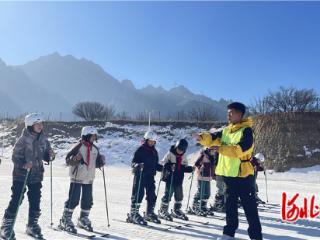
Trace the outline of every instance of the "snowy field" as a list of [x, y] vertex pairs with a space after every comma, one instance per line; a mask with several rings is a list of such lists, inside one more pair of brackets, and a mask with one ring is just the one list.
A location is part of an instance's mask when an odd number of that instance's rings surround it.
[[[107, 177], [108, 201], [111, 228], [107, 228], [107, 222], [105, 206], [102, 173], [97, 169], [97, 176], [94, 186], [94, 204], [91, 215], [94, 228], [100, 231], [110, 233], [110, 239], [215, 239], [221, 234], [224, 221], [219, 219], [190, 216], [189, 226], [176, 229], [173, 227], [167, 231], [160, 230], [169, 226], [181, 225], [183, 221], [177, 220], [173, 223], [163, 221], [164, 225], [159, 225], [151, 224], [156, 228], [152, 229], [125, 223], [126, 213], [129, 211], [132, 176], [130, 170], [127, 166], [110, 166], [105, 168]], [[281, 223], [280, 208], [276, 207], [266, 212], [260, 212], [261, 220], [263, 225], [264, 239], [271, 239], [295, 240], [308, 239], [319, 239], [320, 233], [320, 219], [308, 220], [301, 220], [294, 224]], [[289, 195], [299, 193], [303, 196], [307, 197], [317, 193], [319, 203], [319, 194], [320, 184], [315, 182], [311, 183], [295, 181], [273, 180], [271, 175], [268, 182], [269, 198], [269, 203], [280, 203], [281, 195], [282, 191], [286, 191]], [[69, 179], [67, 175], [68, 170], [64, 167], [54, 165], [53, 196], [53, 221], [56, 226], [62, 213], [63, 205], [68, 193]], [[50, 186], [49, 169], [47, 166], [46, 171], [46, 177], [43, 184], [42, 210], [41, 223], [44, 235], [48, 239], [78, 239], [65, 233], [54, 231], [50, 229]], [[0, 172], [0, 191], [1, 195], [0, 202], [0, 212], [3, 213], [8, 203], [10, 195], [11, 177], [11, 172], [12, 164], [6, 161], [1, 165]], [[27, 218], [28, 201], [24, 201], [20, 210], [15, 228], [17, 239], [30, 239], [24, 234]], [[240, 227], [237, 233], [237, 237], [241, 239], [249, 239], [246, 232], [247, 226], [245, 218], [241, 215], [240, 220]], [[265, 185], [264, 178], [259, 178], [258, 183], [260, 187], [261, 197], [264, 198], [265, 190]], [[184, 200], [184, 208], [187, 203], [187, 194], [189, 187], [190, 181], [187, 177], [184, 186], [185, 199]], [[160, 186], [160, 197], [163, 194], [164, 184]], [[74, 221], [79, 213], [78, 208], [74, 215]], [[192, 195], [196, 188], [192, 187]], [[157, 206], [157, 210], [160, 202], [158, 199]], [[211, 192], [215, 193], [215, 186]], [[296, 173], [297, 176], [305, 173]], [[210, 222], [206, 225], [201, 224]], [[303, 178], [300, 175], [298, 179]], [[143, 205], [142, 210], [146, 207]], [[223, 215], [218, 213], [215, 215]]]
[[[185, 226], [183, 220], [176, 220], [172, 223], [163, 220], [161, 225], [151, 224], [153, 228], [147, 228], [131, 224], [125, 223], [126, 215], [130, 209], [130, 200], [132, 181], [132, 176], [128, 164], [134, 151], [138, 145], [145, 128], [134, 127], [129, 138], [121, 133], [106, 133], [99, 141], [102, 152], [107, 155], [108, 164], [105, 169], [107, 181], [107, 189], [110, 220], [111, 225], [108, 229], [105, 205], [102, 171], [97, 170], [94, 186], [94, 204], [90, 216], [94, 229], [111, 234], [109, 239], [215, 239], [221, 235], [225, 221], [214, 217], [206, 217], [189, 216], [189, 225]], [[302, 169], [294, 169], [285, 173], [275, 173], [271, 171], [267, 172], [269, 203], [280, 204], [283, 190], [291, 197], [297, 193], [301, 194], [297, 205], [301, 206], [303, 197], [310, 199], [312, 195], [316, 195], [316, 202], [319, 206], [320, 198], [320, 165], [312, 168]], [[280, 206], [275, 206], [267, 211], [259, 211], [263, 228], [264, 239], [291, 240], [304, 240], [320, 239], [320, 218], [315, 219], [301, 220], [291, 224], [281, 222]], [[69, 185], [68, 169], [64, 164], [64, 157], [67, 150], [76, 139], [68, 139], [67, 143], [53, 144], [58, 154], [53, 166], [53, 222], [56, 227], [63, 211], [64, 202], [67, 197]], [[43, 183], [42, 201], [41, 205], [42, 213], [40, 221], [45, 239], [80, 239], [62, 232], [53, 231], [50, 227], [50, 168], [45, 166], [45, 179]], [[0, 167], [0, 213], [2, 217], [10, 199], [11, 175], [13, 166], [10, 159], [13, 147], [8, 147], [3, 150], [2, 163]], [[183, 137], [188, 136], [192, 147], [188, 150], [190, 162], [194, 161], [198, 150], [191, 138], [192, 133], [200, 129], [190, 129], [186, 131], [175, 130], [174, 137], [170, 138], [170, 134], [163, 136], [158, 142], [159, 157], [162, 157], [176, 139], [176, 135]], [[28, 211], [28, 203], [26, 195], [19, 212], [15, 228], [17, 239], [32, 239], [24, 234]], [[236, 235], [237, 239], [249, 239], [247, 235], [247, 224], [244, 216], [240, 213], [240, 226]], [[266, 188], [264, 174], [259, 174], [258, 181], [261, 199], [266, 200]], [[190, 181], [187, 174], [184, 183], [184, 196], [183, 208], [186, 208]], [[215, 190], [215, 182], [212, 182], [212, 196], [209, 203], [212, 203]], [[196, 182], [194, 178], [191, 196], [196, 192]], [[75, 223], [80, 211], [77, 207], [73, 219]], [[164, 189], [164, 182], [160, 186], [160, 198], [162, 197]], [[140, 214], [145, 210], [145, 200], [141, 208]], [[165, 134], [172, 130], [160, 128]], [[158, 186], [159, 178], [159, 173], [156, 178], [156, 185]], [[159, 209], [160, 202], [158, 198], [156, 210]], [[219, 217], [224, 215], [220, 213], [215, 214]], [[86, 233], [80, 229], [80, 233]], [[55, 137], [50, 140], [55, 141]], [[98, 237], [94, 239], [104, 239]]]

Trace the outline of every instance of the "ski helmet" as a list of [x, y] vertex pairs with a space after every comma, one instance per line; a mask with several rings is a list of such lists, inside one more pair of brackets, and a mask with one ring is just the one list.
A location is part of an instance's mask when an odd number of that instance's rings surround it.
[[147, 131], [144, 135], [144, 139], [147, 140], [157, 141], [158, 139], [158, 137], [156, 133], [152, 131]]
[[188, 147], [188, 143], [186, 139], [181, 139], [177, 141], [175, 145], [176, 150], [177, 148], [182, 151], [185, 152], [186, 152], [186, 151]]
[[98, 135], [97, 129], [94, 127], [90, 126], [86, 126], [82, 128], [81, 134], [82, 138], [83, 136], [92, 135]]
[[32, 126], [37, 123], [40, 123], [44, 121], [44, 119], [42, 115], [37, 113], [32, 113], [25, 116], [25, 118], [24, 123], [25, 121], [25, 127], [27, 128]]
[[261, 161], [262, 163], [265, 159], [265, 158], [263, 154], [261, 153], [257, 153], [255, 156], [255, 158]]

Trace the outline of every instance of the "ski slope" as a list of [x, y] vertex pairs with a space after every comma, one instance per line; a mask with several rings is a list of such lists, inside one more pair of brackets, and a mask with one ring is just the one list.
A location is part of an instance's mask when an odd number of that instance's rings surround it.
[[[94, 187], [94, 204], [90, 216], [94, 228], [102, 232], [106, 232], [110, 234], [110, 239], [199, 239], [215, 239], [221, 235], [224, 221], [210, 217], [204, 218], [205, 217], [190, 216], [189, 226], [182, 226], [183, 220], [177, 220], [172, 223], [163, 220], [161, 225], [152, 224], [154, 228], [147, 228], [131, 224], [125, 223], [126, 214], [129, 212], [132, 177], [129, 167], [124, 165], [113, 165], [105, 168], [107, 180], [108, 203], [111, 227], [107, 228], [107, 222], [104, 195], [102, 172], [98, 169]], [[280, 209], [276, 207], [266, 212], [260, 212], [261, 220], [263, 227], [264, 239], [290, 240], [313, 239], [319, 239], [320, 233], [320, 218], [312, 220], [301, 220], [294, 224], [282, 223], [280, 215]], [[271, 174], [268, 180], [269, 202], [274, 203], [280, 203], [281, 195], [284, 190], [290, 195], [298, 192], [303, 196], [309, 196], [317, 193], [319, 203], [319, 192], [320, 186], [319, 182], [310, 183], [297, 181], [273, 180]], [[69, 183], [69, 178], [67, 174], [67, 168], [56, 162], [53, 166], [53, 222], [56, 226], [62, 214], [65, 199], [67, 198]], [[80, 239], [62, 232], [57, 232], [50, 229], [50, 186], [49, 167], [46, 167], [46, 175], [43, 183], [42, 204], [42, 214], [40, 221], [44, 236], [48, 239]], [[12, 165], [10, 161], [4, 160], [0, 168], [0, 211], [2, 215], [10, 199], [11, 175], [11, 171]], [[28, 201], [25, 199], [20, 209], [15, 228], [17, 239], [32, 239], [24, 234], [28, 211]], [[236, 236], [239, 239], [249, 239], [246, 232], [247, 226], [244, 216], [241, 213], [240, 220], [240, 226]], [[265, 184], [263, 174], [258, 180], [261, 193], [260, 194], [261, 198], [265, 199]], [[185, 196], [183, 206], [186, 207], [190, 181], [187, 176], [184, 183], [184, 190]], [[79, 212], [79, 208], [77, 208], [73, 218], [75, 222]], [[162, 196], [164, 188], [163, 182], [160, 187], [160, 196]], [[196, 189], [194, 180], [191, 196], [193, 195]], [[212, 182], [212, 193], [215, 193], [215, 186]], [[177, 225], [182, 225], [180, 229], [173, 228]], [[157, 210], [159, 207], [160, 199], [157, 200]], [[145, 208], [145, 204], [143, 204], [141, 213]], [[295, 173], [297, 176], [306, 173]], [[220, 212], [215, 215], [222, 215]], [[202, 223], [208, 223], [206, 226]]]
[[[153, 228], [147, 228], [131, 224], [125, 223], [126, 215], [130, 210], [130, 203], [132, 180], [131, 170], [129, 166], [133, 153], [140, 144], [140, 140], [146, 130], [146, 126], [118, 125], [107, 123], [105, 127], [107, 131], [99, 137], [98, 145], [101, 151], [107, 158], [106, 175], [109, 213], [111, 225], [108, 229], [107, 222], [102, 173], [98, 169], [93, 189], [94, 203], [90, 216], [94, 229], [111, 234], [109, 239], [146, 239], [150, 240], [161, 239], [215, 239], [221, 235], [225, 220], [209, 217], [190, 216], [189, 226], [184, 226], [183, 220], [176, 220], [172, 223], [163, 220], [161, 225], [151, 224]], [[320, 165], [311, 168], [293, 169], [285, 173], [267, 172], [269, 203], [280, 204], [283, 190], [291, 197], [298, 192], [301, 196], [296, 203], [302, 206], [303, 197], [310, 199], [312, 195], [316, 195], [316, 202], [319, 206], [320, 198]], [[285, 223], [281, 222], [280, 207], [277, 206], [267, 211], [260, 211], [260, 215], [263, 229], [264, 239], [289, 240], [304, 240], [320, 239], [320, 219], [299, 220], [295, 223]], [[56, 159], [53, 164], [53, 222], [56, 227], [63, 212], [64, 204], [68, 196], [69, 182], [68, 169], [64, 163], [64, 158], [68, 150], [78, 140], [74, 138], [67, 138], [63, 135], [57, 135], [49, 138], [57, 154]], [[203, 130], [198, 128], [173, 129], [170, 126], [166, 127], [152, 126], [160, 137], [156, 145], [161, 159], [175, 141], [183, 136], [189, 140], [188, 157], [191, 165], [198, 156], [200, 148], [196, 146], [191, 134]], [[40, 224], [46, 239], [80, 239], [65, 233], [52, 230], [50, 226], [50, 167], [45, 165], [45, 178], [43, 182]], [[0, 212], [1, 218], [10, 200], [13, 165], [11, 161], [12, 145], [3, 144], [7, 147], [0, 151], [2, 162], [0, 169]], [[28, 212], [28, 203], [26, 194], [18, 215], [15, 230], [17, 239], [32, 239], [24, 234]], [[240, 225], [236, 235], [237, 239], [249, 239], [247, 235], [247, 222], [240, 209]], [[264, 175], [260, 173], [258, 177], [259, 196], [266, 201], [266, 187]], [[190, 180], [186, 174], [184, 185], [184, 197], [183, 208], [186, 209]], [[160, 200], [164, 191], [164, 183], [161, 183], [156, 209], [159, 210]], [[0, 135], [5, 144], [10, 131], [4, 128]], [[194, 178], [191, 194], [190, 205], [192, 202], [192, 198], [196, 190], [196, 179]], [[212, 203], [216, 189], [213, 181], [210, 203]], [[76, 223], [79, 212], [79, 206], [74, 213], [73, 219]], [[139, 212], [142, 214], [145, 209], [145, 200]], [[155, 179], [158, 187], [159, 178], [159, 172]], [[224, 215], [220, 213], [215, 214], [219, 217]]]

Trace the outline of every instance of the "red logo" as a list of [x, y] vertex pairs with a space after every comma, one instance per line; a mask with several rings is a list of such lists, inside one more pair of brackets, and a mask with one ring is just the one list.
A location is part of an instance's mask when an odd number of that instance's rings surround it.
[[287, 195], [284, 191], [282, 194], [282, 220], [288, 222], [295, 222], [299, 219], [315, 218], [320, 215], [320, 205], [316, 205], [315, 202], [315, 197], [316, 196], [312, 195], [310, 201], [305, 197], [303, 200], [303, 206], [297, 206], [296, 201], [298, 199], [299, 195], [298, 193], [296, 194], [290, 199], [287, 198]]

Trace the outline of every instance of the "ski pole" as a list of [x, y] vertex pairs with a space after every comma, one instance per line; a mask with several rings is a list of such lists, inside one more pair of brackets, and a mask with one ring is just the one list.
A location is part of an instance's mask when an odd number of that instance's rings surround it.
[[268, 203], [268, 195], [267, 182], [267, 175], [265, 169], [264, 171], [265, 178], [266, 190], [266, 199]]
[[25, 177], [24, 182], [19, 198], [18, 205], [14, 218], [12, 226], [10, 231], [9, 238], [10, 240], [11, 238], [11, 237], [13, 233], [14, 225], [15, 225], [16, 219], [20, 206], [22, 202], [23, 197], [26, 187], [28, 178], [30, 173], [30, 169], [27, 169], [27, 173]]
[[164, 173], [165, 168], [163, 166], [163, 168], [160, 178], [158, 185], [156, 197], [157, 200], [159, 192], [160, 187], [161, 179]]
[[188, 199], [187, 203], [186, 212], [188, 211], [190, 198], [191, 191], [193, 179], [194, 173], [194, 172], [193, 170], [191, 177], [191, 181], [189, 189]]
[[[172, 173], [171, 177], [169, 189], [169, 194], [168, 198], [169, 197], [168, 202], [168, 206], [169, 208], [169, 204], [171, 200], [172, 195], [171, 197], [171, 193], [172, 191], [173, 179], [174, 173], [172, 170], [172, 172], [171, 175]], [[173, 167], [174, 169], [174, 165], [173, 163]]]
[[[140, 166], [140, 172], [138, 186], [136, 201], [135, 206], [137, 211], [138, 202], [140, 191], [141, 182], [143, 169], [143, 165], [141, 168]], [[136, 210], [135, 213], [135, 217], [137, 213], [137, 212]]]
[[53, 168], [52, 161], [55, 159], [55, 155], [53, 151], [52, 150], [52, 154], [50, 158], [50, 216], [51, 222], [50, 224], [52, 228], [53, 224], [53, 178], [52, 180], [53, 176]]
[[[203, 194], [203, 190], [204, 186], [203, 188], [204, 182], [205, 181], [201, 180], [200, 189], [200, 205], [199, 203], [200, 209], [199, 208], [200, 212], [202, 208], [202, 202]], [[203, 178], [203, 173], [204, 169], [203, 167], [201, 171], [201, 175]]]
[[51, 222], [50, 224], [52, 228], [53, 225], [53, 188], [52, 173], [52, 160], [50, 163], [50, 215]]
[[110, 227], [109, 215], [108, 210], [108, 205], [107, 196], [106, 187], [106, 183], [105, 176], [104, 167], [102, 167], [103, 178], [104, 182], [104, 192], [105, 196], [106, 210], [107, 217], [108, 227]]

